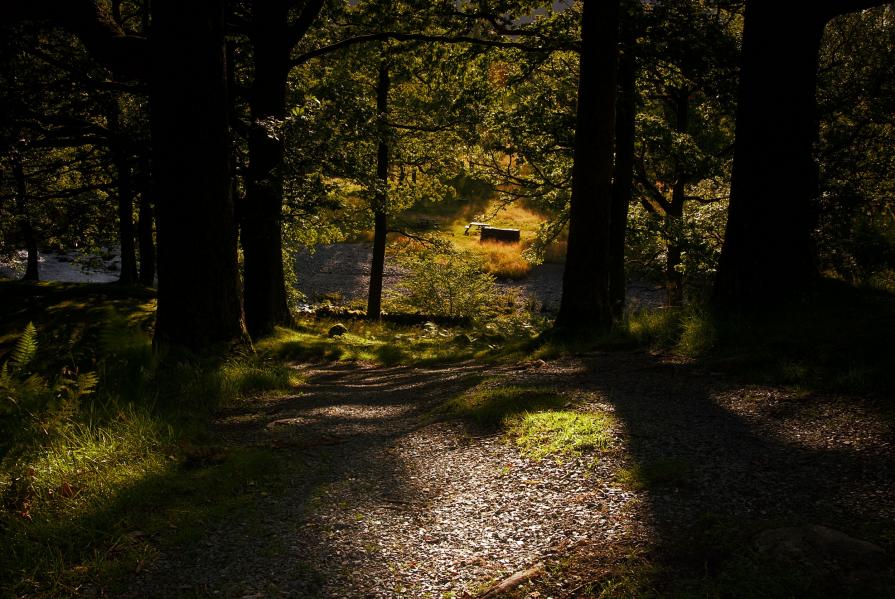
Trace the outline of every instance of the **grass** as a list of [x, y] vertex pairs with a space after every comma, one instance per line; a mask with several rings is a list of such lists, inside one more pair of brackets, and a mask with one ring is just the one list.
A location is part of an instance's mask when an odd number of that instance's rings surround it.
[[[419, 205], [401, 217], [411, 222], [425, 220], [435, 223], [445, 238], [449, 239], [458, 250], [472, 252], [482, 257], [487, 271], [499, 278], [517, 280], [527, 277], [532, 266], [522, 255], [535, 239], [540, 227], [547, 219], [537, 212], [528, 208], [521, 202], [515, 202], [504, 206], [492, 198], [493, 189], [474, 190], [475, 198], [466, 202], [442, 202]], [[507, 244], [491, 242], [481, 243], [478, 234], [466, 234], [465, 227], [471, 221], [480, 220], [483, 215], [489, 217], [488, 222], [494, 227], [520, 229], [521, 243]], [[547, 248], [545, 261], [559, 263], [564, 262], [565, 242], [558, 242]]]
[[486, 242], [481, 244], [480, 250], [484, 255], [485, 269], [499, 278], [517, 280], [527, 277], [531, 269], [531, 264], [523, 257], [521, 247], [517, 244], [512, 244], [493, 242]]
[[789, 385], [804, 389], [829, 390], [845, 393], [891, 393], [895, 388], [895, 379], [890, 374], [895, 368], [895, 354], [891, 350], [891, 331], [895, 330], [895, 294], [874, 289], [854, 287], [831, 280], [823, 283], [813, 294], [797, 305], [781, 305], [777, 310], [747, 317], [719, 318], [700, 305], [677, 309], [663, 308], [629, 313], [618, 326], [603, 336], [570, 338], [545, 335], [527, 347], [530, 357], [547, 359], [563, 355], [600, 350], [646, 349], [674, 354], [688, 359], [699, 366], [725, 372], [737, 378], [761, 383]]
[[337, 321], [327, 319], [302, 321], [295, 329], [279, 328], [271, 336], [256, 343], [256, 348], [261, 355], [276, 360], [311, 361], [359, 361], [383, 365], [447, 363], [475, 358], [484, 359], [497, 352], [485, 336], [461, 327], [440, 327], [430, 323], [417, 326], [405, 326], [384, 322], [373, 322], [364, 320], [346, 321], [342, 323], [348, 328], [348, 332], [340, 336], [331, 338], [326, 333]]
[[621, 483], [634, 490], [648, 490], [652, 491], [663, 488], [684, 488], [690, 486], [691, 468], [687, 462], [676, 458], [665, 458], [632, 466], [631, 468], [623, 469], [618, 473], [618, 478]]
[[610, 439], [608, 432], [613, 420], [607, 415], [602, 413], [585, 413], [566, 410], [555, 411], [528, 412], [510, 419], [507, 424], [508, 434], [523, 454], [536, 460], [542, 459], [548, 456], [579, 455], [585, 451], [604, 450], [608, 447]]
[[[37, 328], [37, 354], [27, 371], [15, 377], [10, 393], [17, 395], [28, 373], [39, 373], [47, 391], [31, 395], [28, 405], [4, 403], [0, 412], [0, 483], [0, 595], [68, 595], [87, 583], [113, 590], [161, 548], [198, 539], [209, 526], [237, 513], [250, 515], [259, 487], [275, 488], [281, 465], [267, 449], [217, 447], [207, 425], [211, 412], [221, 406], [272, 393], [291, 393], [299, 382], [293, 371], [270, 357], [249, 355], [217, 360], [166, 356], [161, 360], [150, 351], [154, 303], [151, 292], [106, 285], [1, 282], [0, 291], [0, 364], [4, 361], [29, 321]], [[92, 391], [59, 395], [60, 385], [88, 373], [99, 382]]]
[[438, 408], [436, 415], [464, 419], [483, 429], [494, 430], [504, 427], [510, 418], [529, 412], [561, 409], [568, 403], [568, 399], [552, 390], [538, 387], [508, 386], [493, 387], [495, 381], [487, 381], [457, 397], [450, 400]]
[[478, 429], [489, 431], [502, 430], [506, 437], [517, 446], [522, 454], [536, 460], [551, 456], [579, 455], [585, 452], [606, 449], [610, 438], [608, 432], [613, 422], [611, 417], [603, 413], [574, 411], [567, 397], [548, 388], [519, 386], [495, 386], [497, 381], [485, 380], [476, 387], [441, 405], [435, 412], [436, 416], [464, 419]]

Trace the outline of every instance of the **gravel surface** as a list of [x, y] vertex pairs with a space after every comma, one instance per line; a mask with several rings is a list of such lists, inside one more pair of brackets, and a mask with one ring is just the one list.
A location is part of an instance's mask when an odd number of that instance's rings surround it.
[[[94, 265], [89, 267], [80, 263], [78, 254], [74, 252], [40, 252], [38, 271], [41, 280], [48, 281], [96, 283], [117, 281], [119, 277], [120, 264], [118, 258], [113, 254], [109, 260], [99, 260], [100, 264]], [[12, 258], [0, 259], [0, 278], [19, 278], [24, 274], [27, 261], [27, 255], [25, 251], [18, 251]]]
[[[305, 250], [296, 255], [297, 286], [312, 304], [327, 299], [337, 299], [344, 303], [366, 299], [367, 295], [372, 252], [372, 246], [368, 243], [342, 243], [318, 246], [313, 254]], [[561, 295], [562, 279], [564, 266], [560, 264], [541, 264], [533, 267], [525, 279], [517, 281], [498, 281], [498, 285], [507, 288], [518, 288], [524, 297], [533, 297], [547, 313], [558, 310]], [[629, 302], [632, 307], [660, 307], [665, 299], [662, 287], [634, 280], [629, 286]], [[386, 291], [395, 288], [405, 274], [394, 262], [386, 259], [383, 286]]]
[[[490, 583], [541, 561], [554, 564], [584, 550], [596, 557], [583, 573], [540, 577], [537, 597], [573, 597], [587, 576], [599, 571], [601, 552], [612, 548], [657, 550], [676, 539], [707, 512], [724, 519], [817, 523], [858, 534], [894, 517], [892, 430], [879, 415], [877, 400], [800, 394], [768, 386], [731, 382], [675, 359], [643, 353], [598, 353], [546, 363], [540, 361], [513, 367], [488, 367], [472, 363], [431, 368], [375, 367], [359, 364], [298, 367], [308, 382], [301, 395], [229, 410], [219, 416], [218, 431], [224, 443], [277, 448], [292, 474], [285, 491], [258, 496], [262, 520], [221, 522], [201, 542], [165, 553], [135, 579], [130, 596], [337, 597], [470, 597]], [[500, 437], [485, 436], [454, 421], [432, 421], [430, 408], [481, 383], [484, 376], [498, 384], [550, 386], [576, 400], [581, 409], [610, 412], [616, 420], [609, 450], [562, 461], [526, 459]], [[672, 458], [687, 465], [685, 485], [633, 490], [618, 483], [621, 467]]]

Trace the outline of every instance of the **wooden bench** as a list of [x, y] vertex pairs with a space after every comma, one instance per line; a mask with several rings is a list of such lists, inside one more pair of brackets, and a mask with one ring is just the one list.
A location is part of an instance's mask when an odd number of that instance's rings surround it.
[[509, 229], [489, 227], [481, 229], [480, 242], [491, 241], [502, 243], [519, 243], [521, 240], [520, 229]]

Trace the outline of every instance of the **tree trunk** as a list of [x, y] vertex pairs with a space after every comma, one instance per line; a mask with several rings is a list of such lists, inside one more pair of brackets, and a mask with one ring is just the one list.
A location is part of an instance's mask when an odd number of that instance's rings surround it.
[[253, 22], [254, 76], [250, 100], [252, 122], [248, 141], [249, 165], [246, 180], [246, 196], [241, 206], [240, 215], [246, 321], [250, 333], [254, 338], [270, 333], [276, 325], [290, 326], [293, 322], [289, 308], [284, 274], [281, 221], [283, 198], [283, 176], [281, 171], [284, 153], [284, 143], [281, 136], [271, 133], [267, 126], [285, 117], [290, 46], [288, 34], [288, 5], [283, 1], [257, 0], [253, 4]]
[[19, 154], [15, 152], [12, 162], [12, 169], [16, 187], [15, 203], [19, 227], [26, 247], [27, 257], [26, 270], [21, 280], [26, 281], [39, 281], [39, 253], [36, 235], [28, 213], [27, 204], [27, 183], [21, 158]]
[[634, 17], [634, 11], [639, 9], [639, 0], [625, 3], [620, 25], [621, 45], [622, 52], [619, 58], [618, 83], [618, 101], [616, 105], [615, 138], [615, 164], [613, 176], [610, 216], [610, 257], [609, 292], [613, 317], [617, 319], [623, 317], [626, 301], [625, 243], [628, 209], [632, 198], [635, 142], [636, 104], [636, 83], [637, 67], [635, 53], [636, 43]]
[[388, 109], [388, 97], [390, 85], [388, 66], [384, 61], [379, 68], [377, 87], [377, 112], [380, 121], [379, 132], [379, 141], [377, 149], [377, 177], [379, 185], [373, 207], [374, 217], [374, 233], [373, 252], [369, 285], [367, 312], [368, 318], [379, 319], [381, 315], [381, 303], [387, 231], [387, 198], [389, 163], [389, 143], [386, 128]]
[[120, 107], [117, 99], [113, 99], [108, 108], [107, 114], [108, 126], [112, 136], [109, 148], [111, 159], [116, 171], [118, 228], [120, 253], [120, 273], [118, 283], [129, 285], [137, 282], [137, 268], [135, 248], [135, 235], [133, 217], [133, 171], [126, 140], [126, 132], [122, 131], [120, 119]]
[[197, 0], [190, 2], [155, 0], [152, 4], [152, 46], [151, 116], [158, 247], [158, 301], [155, 346], [177, 346], [200, 352], [218, 351], [224, 345], [249, 343], [243, 320], [237, 264], [236, 231], [230, 185], [230, 145], [224, 51], [222, 0]]
[[138, 240], [140, 261], [139, 266], [139, 281], [146, 286], [152, 286], [155, 281], [155, 250], [153, 236], [153, 210], [150, 195], [151, 183], [141, 192], [139, 201]]
[[609, 243], [614, 120], [617, 72], [619, 1], [584, 2], [582, 17], [582, 42], [572, 184], [568, 246], [560, 309], [554, 328], [565, 331], [588, 334], [604, 332], [610, 328], [612, 321], [609, 287]]
[[815, 221], [814, 201], [818, 192], [818, 167], [812, 155], [812, 147], [818, 132], [815, 98], [819, 47], [825, 21], [816, 11], [794, 3], [753, 2], [747, 3], [744, 32], [730, 205], [727, 229], [714, 290], [714, 302], [717, 307], [729, 311], [759, 311], [783, 300], [798, 297], [817, 275], [812, 235]]
[[120, 251], [120, 269], [119, 284], [134, 284], [138, 281], [135, 245], [135, 230], [133, 218], [133, 183], [131, 165], [123, 148], [118, 147], [113, 149], [117, 174], [119, 235]]
[[[685, 188], [687, 179], [685, 165], [682, 157], [677, 157], [676, 172], [670, 205], [665, 215], [665, 225], [667, 237], [666, 246], [666, 297], [667, 305], [673, 307], [679, 307], [683, 305], [683, 276], [679, 269], [682, 262], [682, 232], [685, 197]], [[686, 134], [688, 128], [689, 116], [689, 90], [678, 90], [677, 96], [674, 100], [675, 120], [675, 132]]]

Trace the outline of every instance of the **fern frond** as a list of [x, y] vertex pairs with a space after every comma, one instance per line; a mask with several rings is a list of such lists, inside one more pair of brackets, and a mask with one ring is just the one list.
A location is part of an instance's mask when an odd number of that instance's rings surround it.
[[37, 333], [36, 329], [31, 321], [26, 326], [23, 332], [11, 354], [11, 362], [15, 370], [20, 371], [24, 370], [27, 366], [34, 358], [38, 350]]
[[96, 372], [86, 372], [78, 375], [76, 384], [77, 388], [77, 397], [81, 397], [92, 393], [95, 389], [98, 383], [99, 378]]

